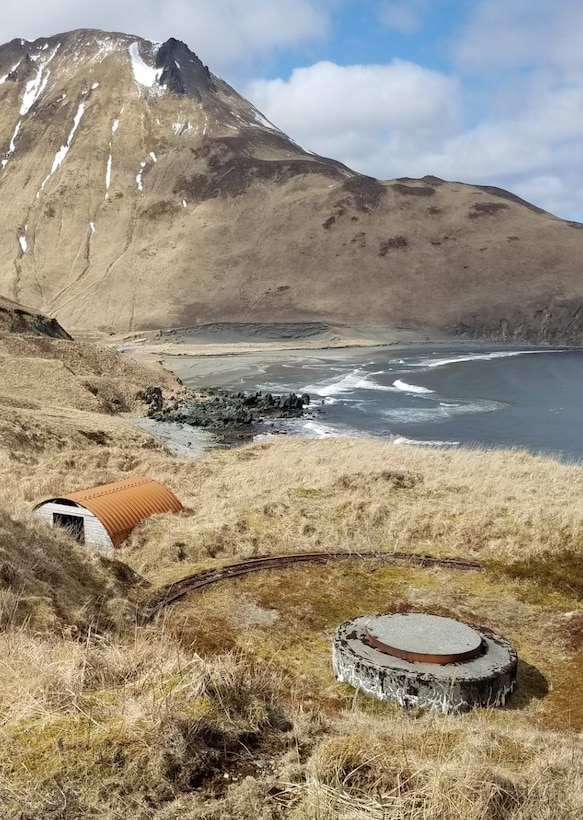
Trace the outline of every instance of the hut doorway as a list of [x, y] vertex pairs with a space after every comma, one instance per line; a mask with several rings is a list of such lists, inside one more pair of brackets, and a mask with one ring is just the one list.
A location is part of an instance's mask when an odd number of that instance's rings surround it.
[[78, 516], [54, 512], [53, 515], [53, 525], [65, 527], [69, 532], [79, 543], [84, 544], [85, 542], [84, 525], [84, 520], [83, 516]]

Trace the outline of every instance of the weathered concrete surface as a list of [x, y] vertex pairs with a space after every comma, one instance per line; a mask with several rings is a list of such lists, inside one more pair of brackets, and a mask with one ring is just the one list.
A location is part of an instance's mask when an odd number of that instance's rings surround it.
[[[393, 700], [405, 707], [433, 708], [443, 713], [468, 711], [479, 706], [503, 706], [516, 685], [517, 653], [507, 640], [488, 629], [472, 627], [481, 638], [481, 651], [478, 657], [464, 662], [440, 664], [403, 660], [373, 647], [367, 641], [366, 634], [370, 629], [386, 634], [388, 628], [383, 628], [381, 619], [391, 618], [390, 615], [369, 615], [355, 618], [340, 625], [335, 634], [333, 644], [333, 666], [336, 677], [379, 699]], [[437, 642], [432, 638], [430, 647], [435, 648]]]

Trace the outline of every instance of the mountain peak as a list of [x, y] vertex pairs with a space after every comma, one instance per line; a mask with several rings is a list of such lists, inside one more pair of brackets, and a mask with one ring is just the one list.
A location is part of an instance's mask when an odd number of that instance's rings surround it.
[[209, 70], [194, 53], [190, 50], [186, 44], [174, 38], [170, 38], [159, 47], [156, 56], [156, 68], [161, 69], [160, 83], [176, 94], [185, 94], [200, 101], [205, 93], [214, 93], [217, 89]]
[[5, 61], [15, 60], [13, 64], [0, 78], [0, 82], [28, 80], [34, 68], [40, 71], [53, 60], [57, 52], [77, 63], [102, 63], [109, 58], [124, 56], [128, 58], [137, 84], [154, 90], [159, 94], [167, 90], [177, 94], [186, 95], [200, 102], [205, 94], [215, 92], [216, 86], [209, 70], [184, 42], [171, 38], [161, 44], [126, 34], [92, 29], [79, 29], [74, 31], [30, 41], [18, 38], [0, 48], [0, 68]]

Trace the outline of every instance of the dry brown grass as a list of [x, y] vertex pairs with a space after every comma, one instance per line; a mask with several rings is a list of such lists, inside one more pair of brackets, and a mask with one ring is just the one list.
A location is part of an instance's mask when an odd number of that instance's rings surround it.
[[[25, 525], [31, 503], [56, 492], [144, 472], [168, 483], [187, 506], [183, 514], [156, 517], [140, 525], [117, 556], [156, 585], [204, 566], [246, 555], [320, 549], [397, 549], [478, 559], [487, 567], [483, 574], [348, 562], [294, 568], [253, 576], [206, 590], [172, 608], [143, 635], [121, 617], [110, 634], [89, 645], [59, 638], [52, 644], [13, 630], [12, 637], [39, 652], [38, 668], [58, 670], [52, 689], [70, 705], [66, 720], [39, 691], [29, 726], [43, 739], [39, 748], [8, 747], [25, 768], [40, 755], [31, 801], [44, 808], [57, 799], [50, 784], [67, 782], [79, 805], [70, 816], [120, 817], [129, 808], [147, 818], [251, 817], [308, 819], [373, 817], [510, 819], [576, 817], [580, 809], [581, 749], [576, 733], [583, 728], [583, 707], [573, 692], [582, 668], [580, 552], [582, 469], [518, 452], [429, 451], [364, 440], [342, 439], [333, 441], [283, 441], [210, 454], [190, 462], [132, 444], [35, 455], [33, 466], [0, 455], [0, 471], [15, 514]], [[519, 688], [508, 709], [456, 718], [403, 713], [395, 706], [371, 701], [336, 683], [330, 670], [330, 640], [336, 624], [358, 613], [398, 607], [450, 614], [497, 629], [513, 641], [520, 653]], [[269, 703], [293, 728], [268, 721], [248, 737], [228, 734], [217, 746], [193, 744], [156, 722], [168, 705], [181, 726], [182, 707], [162, 693], [183, 685], [178, 669], [213, 669], [227, 680], [225, 662], [240, 673], [271, 681]], [[235, 725], [253, 724], [263, 708], [236, 679], [231, 686], [243, 690]], [[167, 759], [167, 744], [181, 751], [174, 775], [147, 760]], [[88, 773], [94, 766], [108, 783], [117, 783], [106, 802]], [[98, 702], [97, 727], [77, 709]], [[13, 731], [23, 707], [18, 701], [4, 723]], [[123, 765], [105, 751], [123, 748]], [[91, 724], [92, 742], [81, 741]], [[23, 784], [12, 769], [9, 782]]]
[[533, 730], [511, 731], [492, 726], [486, 713], [476, 721], [470, 733], [465, 721], [456, 720], [410, 723], [395, 717], [390, 728], [377, 721], [352, 719], [345, 735], [321, 741], [309, 764], [306, 780], [289, 791], [297, 802], [292, 817], [300, 819], [384, 820], [392, 817], [410, 820], [479, 820], [501, 818], [520, 820], [556, 820], [579, 817], [583, 809], [582, 793], [583, 755], [578, 742], [566, 743], [562, 737], [543, 735]]
[[176, 378], [158, 366], [146, 363], [139, 363], [108, 348], [83, 342], [73, 342], [39, 336], [22, 336], [0, 333], [0, 397], [15, 404], [31, 405], [35, 408], [53, 406], [105, 413], [133, 410], [140, 406], [135, 397], [138, 391], [154, 383], [168, 391], [181, 390]]
[[[123, 417], [86, 410], [25, 407], [13, 405], [0, 424], [0, 596], [2, 607], [0, 639], [0, 815], [11, 820], [125, 819], [130, 814], [141, 820], [396, 818], [407, 820], [573, 820], [583, 813], [583, 700], [577, 696], [583, 667], [582, 469], [517, 451], [427, 450], [364, 439], [280, 440], [185, 460], [172, 456]], [[499, 630], [517, 646], [520, 658], [518, 690], [504, 710], [482, 710], [460, 717], [403, 711], [393, 704], [376, 702], [335, 681], [330, 664], [330, 639], [338, 623], [357, 614], [399, 608], [450, 614]], [[31, 520], [31, 505], [45, 497], [134, 474], [147, 474], [167, 483], [186, 505], [183, 514], [153, 517], [137, 527], [112, 563], [85, 552], [66, 536]], [[479, 560], [486, 571], [469, 573], [353, 561], [289, 568], [215, 585], [166, 610], [156, 624], [137, 629], [133, 620], [134, 601], [164, 582], [241, 556], [315, 550], [404, 550]], [[145, 577], [150, 589], [135, 584], [131, 570]], [[17, 445], [8, 433], [21, 425]]]
[[[170, 472], [160, 465], [191, 511], [184, 518], [171, 521], [165, 535], [165, 553], [171, 555], [171, 539], [186, 541], [185, 551], [193, 563], [208, 559], [318, 549], [358, 549], [409, 550], [509, 563], [543, 556], [550, 552], [555, 558], [567, 550], [577, 551], [583, 539], [582, 519], [578, 502], [583, 488], [583, 472], [577, 467], [515, 451], [485, 453], [479, 450], [434, 451], [363, 439], [338, 439], [318, 442], [294, 440], [260, 444], [225, 453], [214, 453]], [[149, 556], [147, 526], [136, 532], [123, 554], [140, 569], [161, 565], [158, 543]]]
[[4, 818], [21, 818], [23, 806], [29, 812], [26, 817], [76, 817], [122, 818], [128, 811], [147, 818], [179, 796], [216, 780], [216, 793], [226, 790], [223, 772], [239, 768], [239, 760], [245, 758], [252, 766], [253, 752], [270, 735], [285, 735], [292, 726], [277, 698], [279, 682], [268, 668], [240, 662], [238, 657], [225, 655], [211, 663], [177, 649], [159, 633], [141, 634], [129, 640], [118, 637], [117, 642], [88, 636], [82, 643], [58, 639], [39, 641], [15, 633], [2, 640], [2, 649], [10, 651], [10, 660], [0, 663], [3, 684], [11, 683], [19, 672], [24, 678], [16, 699], [4, 688], [0, 704], [3, 732], [0, 766], [3, 776], [0, 791]]

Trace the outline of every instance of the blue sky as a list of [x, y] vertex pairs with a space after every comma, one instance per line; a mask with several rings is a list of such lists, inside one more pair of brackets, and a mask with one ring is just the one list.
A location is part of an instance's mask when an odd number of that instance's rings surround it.
[[74, 0], [21, 0], [5, 13], [0, 24], [0, 43], [19, 36], [29, 39], [83, 26], [122, 31], [160, 41], [172, 36], [185, 41], [213, 71], [254, 102], [265, 115], [307, 149], [339, 159], [357, 170], [381, 178], [433, 174], [452, 180], [499, 185], [562, 217], [583, 222], [583, 0], [299, 0], [105, 0], [90, 6]]
[[360, 2], [339, 2], [328, 6], [334, 11], [329, 16], [324, 36], [315, 36], [312, 43], [307, 43], [302, 47], [281, 55], [264, 66], [265, 73], [280, 76], [291, 73], [294, 68], [323, 60], [329, 60], [341, 65], [358, 64], [384, 64], [395, 58], [417, 62], [429, 68], [446, 71], [450, 68], [450, 43], [454, 29], [461, 24], [465, 16], [464, 11], [468, 4], [465, 0], [436, 0], [432, 2], [425, 0], [397, 3], [385, 3], [374, 0], [360, 0]]

